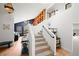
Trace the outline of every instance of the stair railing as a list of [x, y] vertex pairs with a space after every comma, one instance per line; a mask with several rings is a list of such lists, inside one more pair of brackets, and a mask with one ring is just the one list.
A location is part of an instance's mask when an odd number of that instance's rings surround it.
[[33, 30], [33, 26], [29, 23], [28, 22], [28, 27], [29, 31], [28, 35], [29, 45], [29, 55], [31, 56], [35, 56], [35, 39]]
[[55, 37], [54, 33], [51, 32], [47, 27], [43, 26], [43, 28], [42, 32], [45, 39], [48, 44], [54, 55], [56, 55], [56, 35]]

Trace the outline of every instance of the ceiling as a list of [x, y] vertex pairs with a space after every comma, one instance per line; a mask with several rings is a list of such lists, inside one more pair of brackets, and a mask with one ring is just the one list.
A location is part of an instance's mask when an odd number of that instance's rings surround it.
[[46, 8], [52, 4], [46, 3], [48, 4], [44, 3], [13, 3], [14, 11], [13, 15], [14, 13], [14, 23], [19, 22], [26, 20], [32, 19], [36, 17], [40, 12], [41, 10]]

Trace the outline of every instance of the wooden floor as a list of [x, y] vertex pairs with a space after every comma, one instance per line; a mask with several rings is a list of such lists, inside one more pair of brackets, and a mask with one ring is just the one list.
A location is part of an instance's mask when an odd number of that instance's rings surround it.
[[56, 51], [56, 56], [70, 56], [71, 55], [70, 52], [67, 51], [61, 48], [57, 48]]
[[[20, 37], [19, 40], [13, 43], [13, 46], [9, 47], [11, 48], [6, 47], [0, 48], [0, 56], [29, 56], [27, 54], [23, 54], [21, 53], [22, 51], [22, 46], [21, 41], [22, 37]], [[56, 56], [70, 56], [70, 53], [67, 51], [61, 48], [57, 48], [56, 51]]]
[[0, 56], [24, 56], [22, 53], [21, 55], [22, 47], [21, 41], [22, 37], [20, 37], [18, 41], [14, 42], [12, 47], [9, 48], [7, 47], [0, 48]]

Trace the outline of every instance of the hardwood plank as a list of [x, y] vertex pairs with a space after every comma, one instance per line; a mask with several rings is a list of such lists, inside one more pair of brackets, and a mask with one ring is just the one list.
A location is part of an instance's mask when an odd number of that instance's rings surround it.
[[70, 52], [65, 50], [61, 48], [57, 48], [56, 51], [56, 56], [70, 56], [72, 54]]
[[4, 47], [6, 48], [2, 47], [4, 48], [0, 48], [0, 56], [23, 56], [28, 54], [21, 54], [22, 48], [22, 44], [21, 43], [22, 37], [20, 37], [19, 40], [13, 43], [13, 46], [9, 47], [11, 48]]

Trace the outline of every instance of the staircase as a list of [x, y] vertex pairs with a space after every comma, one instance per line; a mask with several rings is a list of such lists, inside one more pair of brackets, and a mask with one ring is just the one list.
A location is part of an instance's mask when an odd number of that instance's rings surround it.
[[36, 35], [35, 36], [35, 55], [38, 56], [53, 56], [54, 55], [52, 51], [50, 49], [48, 45], [43, 36], [41, 32]]

